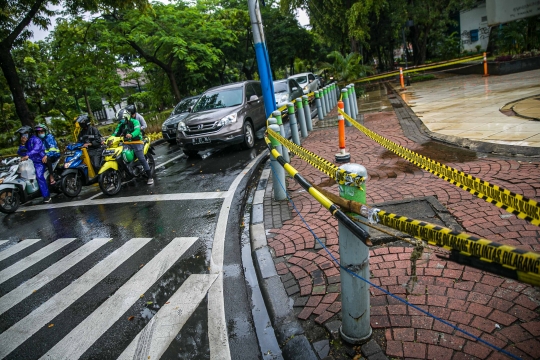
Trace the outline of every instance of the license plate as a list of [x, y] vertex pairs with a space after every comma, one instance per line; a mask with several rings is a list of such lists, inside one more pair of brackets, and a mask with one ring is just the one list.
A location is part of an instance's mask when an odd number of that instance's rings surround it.
[[195, 144], [201, 144], [210, 143], [211, 141], [209, 137], [202, 137], [200, 138], [196, 138], [192, 139], [192, 143]]
[[66, 151], [65, 154], [66, 157], [70, 157], [75, 155], [75, 151]]

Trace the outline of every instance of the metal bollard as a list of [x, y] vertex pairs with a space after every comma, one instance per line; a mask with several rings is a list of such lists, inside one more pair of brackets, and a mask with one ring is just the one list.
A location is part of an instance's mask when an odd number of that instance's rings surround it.
[[298, 129], [298, 124], [296, 119], [295, 112], [294, 104], [290, 101], [287, 105], [289, 121], [289, 124], [291, 129], [292, 139], [295, 144], [300, 145], [301, 145]]
[[358, 115], [359, 111], [358, 110], [357, 96], [356, 95], [355, 87], [354, 83], [351, 83], [350, 85], [351, 87], [353, 103], [355, 116], [354, 118], [356, 119]]
[[[345, 125], [344, 116], [338, 112], [338, 123], [339, 149], [339, 153], [335, 154], [335, 159], [337, 163], [348, 163], [350, 160], [350, 153], [346, 152], [345, 147], [346, 147], [345, 136]], [[338, 108], [342, 110], [344, 109], [344, 103], [340, 100], [338, 103]]]
[[332, 110], [335, 107], [333, 95], [333, 84], [329, 84], [328, 87], [328, 91], [329, 105]]
[[332, 83], [331, 86], [332, 105], [334, 108], [337, 104], [336, 87], [337, 86], [336, 83]]
[[325, 86], [324, 88], [323, 97], [327, 111], [327, 115], [330, 111], [331, 113], [332, 108], [331, 108], [329, 100], [328, 102], [329, 95], [329, 91], [328, 86]]
[[[286, 193], [283, 187], [286, 187], [285, 176], [285, 169], [280, 165], [275, 157], [271, 153], [271, 165], [273, 177], [273, 186], [274, 200], [283, 200], [287, 199]], [[268, 120], [270, 124], [268, 127], [274, 131], [280, 134], [280, 127], [276, 124], [276, 120], [272, 118]], [[282, 147], [280, 143], [270, 135], [269, 136], [272, 145], [276, 150], [282, 154]]]
[[[342, 297], [342, 324], [340, 331], [342, 339], [351, 344], [359, 344], [371, 337], [372, 331], [370, 324], [370, 301], [369, 284], [362, 280], [353, 276], [344, 269], [340, 269], [340, 274]], [[338, 226], [339, 236], [339, 251], [341, 264], [350, 271], [365, 279], [370, 279], [369, 262], [369, 249], [361, 240], [356, 237], [343, 225], [340, 222]], [[339, 185], [339, 193], [341, 197], [366, 204], [365, 182], [360, 189], [353, 186]], [[364, 166], [356, 164], [343, 164], [340, 168], [367, 178], [367, 172]], [[368, 229], [364, 224], [358, 224], [367, 231]], [[367, 221], [365, 218], [361, 217], [362, 220]]]
[[[348, 90], [349, 89], [345, 88], [341, 90], [342, 100], [344, 104], [345, 112], [347, 115], [351, 116], [350, 109], [350, 104], [348, 100]], [[349, 121], [345, 120], [345, 123], [346, 127], [351, 127], [352, 125]]]
[[302, 98], [296, 98], [295, 102], [297, 106], [297, 113], [301, 131], [301, 136], [305, 139], [308, 135], [305, 117], [305, 114], [303, 108], [302, 102]]
[[[271, 115], [275, 118], [280, 129], [280, 133], [284, 138], [288, 138], [287, 137], [283, 124], [282, 120], [281, 113], [279, 110], [275, 110]], [[282, 144], [282, 151], [281, 153], [284, 159], [289, 163], [290, 159], [289, 153], [287, 148]]]
[[348, 91], [348, 97], [350, 114], [351, 118], [356, 119], [356, 117], [354, 111], [353, 99], [352, 90], [350, 85], [349, 84], [346, 88]]
[[322, 111], [323, 113], [323, 117], [325, 117], [326, 116], [328, 112], [324, 101], [324, 86], [323, 88], [319, 90], [320, 99]]
[[319, 120], [323, 120], [324, 118], [321, 102], [320, 95], [320, 91], [315, 91], [315, 99], [317, 111], [317, 113]]
[[311, 114], [311, 110], [309, 102], [309, 99], [307, 95], [303, 95], [305, 96], [302, 96], [303, 102], [303, 106], [304, 108], [306, 125], [308, 132], [313, 130]]

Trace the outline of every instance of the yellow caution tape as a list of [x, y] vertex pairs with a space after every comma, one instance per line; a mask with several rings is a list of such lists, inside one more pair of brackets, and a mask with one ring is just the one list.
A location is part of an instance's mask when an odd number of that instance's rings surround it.
[[448, 228], [393, 214], [380, 210], [377, 214], [381, 224], [411, 235], [417, 238], [427, 241], [429, 244], [451, 250], [458, 251], [461, 255], [475, 257], [484, 262], [497, 264], [508, 270], [516, 271], [517, 279], [523, 282], [531, 284], [536, 286], [540, 286], [540, 254], [535, 252], [522, 250], [511, 246], [499, 244], [492, 241], [465, 233], [456, 232]]
[[365, 182], [365, 178], [357, 174], [348, 172], [342, 169], [325, 159], [286, 139], [279, 134], [268, 128], [267, 133], [289, 149], [289, 151], [293, 153], [311, 165], [324, 173], [342, 185], [347, 185], [359, 187]]
[[357, 122], [340, 109], [337, 110], [341, 114], [358, 129], [364, 133], [379, 144], [412, 163], [429, 172], [496, 206], [505, 210], [510, 213], [535, 225], [540, 226], [540, 207], [537, 202], [498, 186], [482, 180], [458, 170], [425, 157], [391, 141], [373, 132]]
[[[447, 62], [439, 64], [433, 65], [422, 66], [406, 69], [408, 70], [403, 70], [403, 74], [420, 71], [428, 70], [447, 66], [465, 62], [483, 59], [483, 55], [477, 55], [479, 56], [470, 57], [458, 60], [454, 60]], [[368, 81], [377, 80], [383, 78], [395, 76], [400, 74], [400, 70], [396, 71], [390, 72], [380, 75], [377, 75], [363, 78], [352, 82], [357, 83]]]

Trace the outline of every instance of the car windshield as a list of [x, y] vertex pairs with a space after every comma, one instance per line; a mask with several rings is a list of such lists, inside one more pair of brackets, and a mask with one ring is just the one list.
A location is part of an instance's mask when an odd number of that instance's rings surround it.
[[198, 99], [199, 98], [189, 98], [191, 99], [186, 99], [180, 102], [175, 108], [173, 112], [173, 115], [177, 115], [183, 113], [188, 112], [190, 107], [191, 107], [195, 104]]
[[273, 83], [274, 87], [274, 93], [288, 92], [289, 90], [286, 81], [278, 81], [280, 82], [275, 82]]
[[219, 108], [223, 108], [235, 106], [242, 104], [243, 100], [243, 88], [234, 88], [230, 89], [224, 90], [208, 93], [202, 96], [194, 107], [193, 112], [197, 112]]
[[294, 77], [294, 78], [299, 84], [303, 84], [307, 83], [307, 76], [301, 76], [299, 77]]

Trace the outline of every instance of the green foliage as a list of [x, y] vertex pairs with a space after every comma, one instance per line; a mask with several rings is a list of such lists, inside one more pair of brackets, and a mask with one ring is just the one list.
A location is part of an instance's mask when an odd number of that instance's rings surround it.
[[345, 58], [340, 52], [335, 51], [326, 56], [330, 59], [334, 59], [332, 63], [324, 63], [320, 64], [319, 69], [328, 70], [334, 77], [337, 81], [352, 81], [368, 74], [373, 73], [373, 68], [361, 64], [361, 56], [357, 53], [349, 53]]
[[536, 16], [531, 18], [514, 21], [508, 23], [492, 29], [490, 40], [493, 39], [499, 54], [517, 54], [534, 49], [540, 48], [540, 16]]

